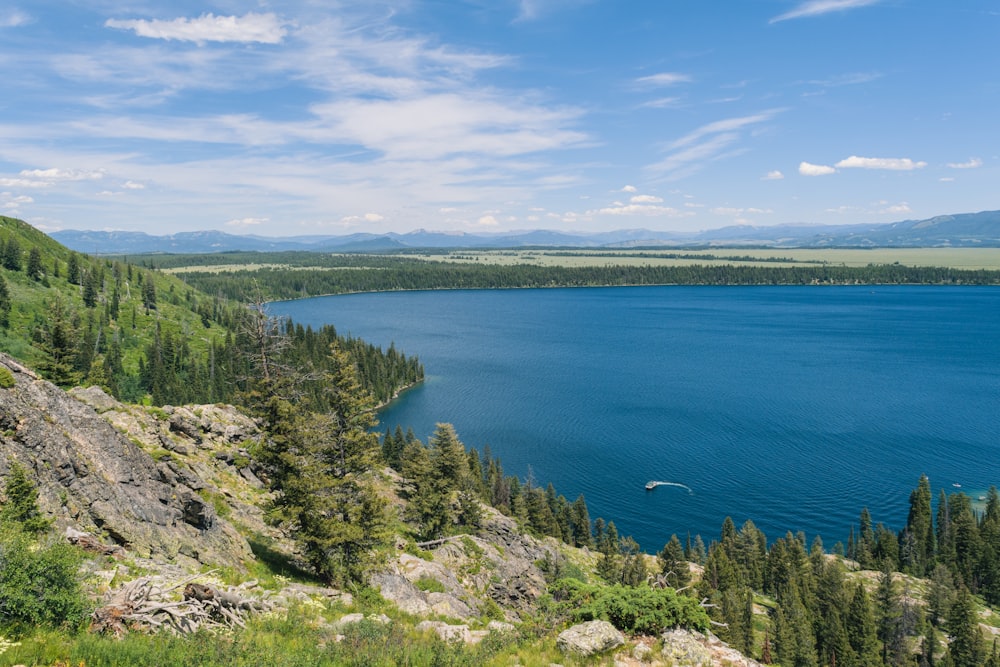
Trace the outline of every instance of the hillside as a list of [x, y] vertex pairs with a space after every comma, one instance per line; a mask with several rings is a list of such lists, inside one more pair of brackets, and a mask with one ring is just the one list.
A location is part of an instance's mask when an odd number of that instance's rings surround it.
[[771, 226], [735, 226], [690, 233], [655, 231], [644, 229], [620, 230], [598, 233], [580, 233], [543, 230], [490, 234], [448, 233], [419, 230], [407, 233], [358, 233], [341, 236], [307, 236], [276, 238], [234, 235], [216, 231], [183, 232], [159, 237], [141, 232], [63, 230], [52, 233], [52, 237], [75, 251], [106, 255], [221, 253], [239, 251], [273, 252], [292, 251], [327, 252], [374, 252], [412, 248], [625, 247], [661, 246], [711, 246], [715, 247], [752, 246], [792, 248], [951, 247], [1000, 247], [1000, 210], [939, 216], [924, 220], [845, 225], [784, 224]]
[[[0, 279], [7, 288], [7, 299], [0, 288], [0, 349], [37, 369], [45, 377], [65, 388], [79, 383], [100, 385], [113, 395], [129, 402], [148, 401], [157, 404], [232, 400], [246, 374], [243, 336], [248, 308], [243, 304], [202, 293], [173, 276], [133, 262], [92, 257], [74, 252], [20, 220], [0, 216]], [[362, 379], [379, 400], [384, 402], [403, 387], [419, 382], [423, 374], [418, 361], [392, 350], [385, 352], [358, 340], [340, 337], [332, 326], [298, 331], [293, 322], [284, 324], [294, 330], [297, 345], [312, 346], [313, 362], [322, 366], [327, 347], [316, 348], [317, 341], [326, 346], [336, 343], [349, 350], [362, 369]]]
[[[55, 521], [52, 537], [35, 552], [48, 563], [57, 533], [85, 546], [82, 589], [94, 611], [92, 631], [123, 633], [125, 641], [79, 630], [55, 632], [7, 625], [10, 590], [0, 577], [0, 637], [16, 632], [14, 646], [0, 644], [0, 664], [119, 664], [124, 650], [131, 665], [193, 664], [251, 665], [280, 654], [285, 665], [329, 665], [396, 664], [508, 665], [593, 664], [586, 652], [613, 653], [615, 665], [758, 665], [749, 655], [783, 664], [828, 664], [849, 662], [852, 651], [874, 665], [887, 654], [895, 665], [922, 659], [953, 660], [962, 646], [974, 646], [972, 665], [990, 664], [988, 638], [1000, 633], [1000, 617], [956, 582], [962, 571], [940, 563], [927, 578], [873, 567], [896, 539], [894, 532], [862, 523], [852, 560], [826, 553], [791, 533], [769, 544], [750, 521], [738, 529], [726, 518], [718, 540], [684, 549], [674, 537], [654, 559], [598, 519], [580, 547], [538, 532], [534, 517], [549, 502], [546, 491], [521, 488], [522, 500], [491, 507], [493, 492], [477, 491], [478, 519], [466, 525], [442, 523], [442, 537], [421, 542], [420, 472], [401, 461], [407, 477], [386, 466], [375, 472], [378, 488], [396, 519], [385, 553], [360, 586], [333, 588], [310, 572], [300, 545], [266, 519], [276, 492], [265, 487], [268, 469], [255, 457], [273, 436], [229, 406], [203, 405], [162, 410], [118, 403], [96, 387], [64, 393], [10, 358], [0, 354], [0, 476], [8, 485], [15, 462], [28, 470], [43, 515]], [[187, 594], [193, 584], [221, 599], [235, 600], [230, 622]], [[18, 552], [5, 511], [0, 513], [0, 569]], [[958, 553], [968, 553], [959, 493], [949, 503]], [[991, 543], [997, 538], [991, 509], [983, 518], [976, 538]], [[481, 467], [469, 456], [469, 469], [487, 483], [499, 461]], [[123, 605], [123, 596], [139, 590], [150, 597], [142, 608]], [[437, 512], [460, 519], [461, 492]], [[912, 499], [919, 523], [923, 480]], [[212, 634], [188, 635], [199, 624], [216, 628]], [[147, 637], [153, 623], [164, 623], [164, 632]]]

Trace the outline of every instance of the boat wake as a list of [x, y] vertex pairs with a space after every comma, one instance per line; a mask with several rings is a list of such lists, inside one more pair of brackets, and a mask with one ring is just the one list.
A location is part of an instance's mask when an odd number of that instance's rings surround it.
[[669, 486], [683, 488], [691, 495], [695, 494], [691, 488], [684, 484], [666, 481], [650, 481], [645, 486], [646, 490], [652, 490], [658, 486]]

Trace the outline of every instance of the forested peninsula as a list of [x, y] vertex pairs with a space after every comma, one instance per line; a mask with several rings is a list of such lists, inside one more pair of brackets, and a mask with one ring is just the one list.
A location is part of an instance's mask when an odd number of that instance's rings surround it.
[[[668, 285], [917, 285], [1000, 285], [1000, 271], [878, 264], [861, 267], [837, 266], [772, 266], [725, 264], [695, 264], [679, 266], [539, 266], [531, 264], [500, 265], [430, 261], [388, 255], [340, 256], [295, 260], [313, 262], [313, 268], [299, 268], [289, 264], [276, 268], [267, 264], [278, 259], [263, 254], [252, 260], [262, 268], [217, 267], [212, 271], [184, 271], [176, 268], [176, 275], [192, 286], [208, 294], [220, 293], [231, 299], [248, 300], [254, 280], [271, 299], [287, 299], [333, 294], [379, 291], [450, 289], [480, 289]], [[173, 263], [166, 259], [149, 257], [144, 260], [152, 264]]]
[[[317, 291], [403, 288], [472, 287], [455, 281], [498, 280], [492, 287], [543, 286], [525, 282], [569, 275], [518, 267], [409, 266], [406, 259], [384, 258], [384, 267], [219, 274], [213, 286], [157, 270], [150, 261], [91, 257], [69, 251], [21, 221], [0, 217], [0, 664], [61, 665], [580, 665], [604, 662], [627, 665], [942, 665], [999, 667], [1000, 497], [994, 487], [979, 506], [963, 493], [934, 494], [929, 479], [917, 476], [904, 526], [886, 527], [861, 507], [857, 527], [832, 547], [798, 532], [766, 537], [752, 522], [720, 517], [720, 535], [671, 536], [663, 545], [642, 545], [618, 531], [612, 518], [591, 518], [584, 496], [506, 473], [499, 457], [464, 443], [448, 423], [424, 443], [401, 425], [377, 425], [377, 404], [423, 376], [416, 358], [269, 316], [265, 301], [283, 290], [303, 296], [298, 280], [320, 275]], [[993, 285], [993, 273], [887, 267], [872, 267], [869, 274], [967, 284], [973, 275]], [[595, 280], [634, 275], [616, 268], [589, 273]], [[691, 275], [708, 275], [717, 268], [690, 267]]]

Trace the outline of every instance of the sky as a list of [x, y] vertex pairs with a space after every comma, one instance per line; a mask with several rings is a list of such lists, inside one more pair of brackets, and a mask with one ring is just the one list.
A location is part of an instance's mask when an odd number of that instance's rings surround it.
[[695, 231], [737, 225], [873, 223], [1000, 208], [1000, 5], [994, 0], [648, 0], [280, 0], [193, 2], [186, 0], [5, 0], [0, 9], [0, 214], [22, 218], [41, 229], [129, 230], [160, 234], [206, 230], [273, 236], [433, 231], [488, 233], [533, 229], [583, 232], [641, 228], [663, 231]]

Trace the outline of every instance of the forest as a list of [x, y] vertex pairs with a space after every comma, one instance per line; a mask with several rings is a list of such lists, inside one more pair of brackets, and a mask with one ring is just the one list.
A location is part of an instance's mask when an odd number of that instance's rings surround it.
[[679, 285], [830, 285], [873, 284], [1000, 285], [1000, 271], [966, 270], [938, 267], [916, 267], [893, 264], [861, 267], [827, 266], [745, 266], [733, 265], [565, 267], [561, 266], [462, 264], [365, 255], [378, 269], [355, 268], [349, 263], [335, 270], [321, 270], [302, 268], [273, 268], [220, 270], [216, 272], [177, 272], [177, 276], [204, 293], [219, 294], [240, 301], [250, 298], [253, 281], [273, 300], [332, 294], [373, 291], [444, 289], [491, 289], [604, 286]]

